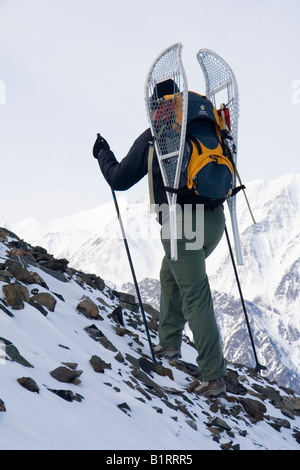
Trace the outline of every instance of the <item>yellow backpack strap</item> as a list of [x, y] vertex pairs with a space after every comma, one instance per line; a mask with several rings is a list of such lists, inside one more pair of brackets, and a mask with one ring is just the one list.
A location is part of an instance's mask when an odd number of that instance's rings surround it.
[[148, 185], [149, 189], [150, 207], [150, 212], [152, 213], [156, 212], [154, 210], [154, 200], [153, 179], [153, 165], [154, 147], [154, 143], [153, 141], [149, 141], [148, 162]]

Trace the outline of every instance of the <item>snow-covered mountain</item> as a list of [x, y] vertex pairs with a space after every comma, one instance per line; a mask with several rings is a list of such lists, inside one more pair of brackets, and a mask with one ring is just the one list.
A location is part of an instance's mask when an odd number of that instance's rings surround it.
[[[280, 387], [245, 366], [229, 363], [227, 369], [226, 396], [212, 400], [197, 396], [193, 391], [201, 379], [195, 363], [196, 351], [188, 338], [184, 337], [182, 349], [183, 361], [152, 361], [151, 350], [140, 311], [135, 298], [129, 294], [111, 290], [100, 277], [70, 268], [65, 259], [56, 259], [42, 247], [33, 247], [7, 230], [0, 227], [0, 450], [103, 450], [97, 457], [100, 464], [125, 464], [124, 456], [131, 456], [130, 464], [137, 466], [139, 462], [172, 463], [199, 463], [202, 456], [196, 450], [298, 450], [300, 445], [300, 396], [290, 389]], [[157, 344], [157, 322], [159, 314], [152, 306], [144, 305], [152, 343]], [[168, 462], [164, 458], [164, 450], [168, 455]]]
[[[300, 391], [300, 297], [299, 292], [300, 268], [300, 175], [288, 175], [273, 181], [255, 181], [247, 184], [247, 195], [257, 223], [253, 224], [242, 192], [237, 197], [237, 209], [244, 265], [237, 268], [260, 362], [268, 367], [268, 377]], [[110, 285], [133, 292], [129, 265], [113, 203], [92, 211], [76, 214], [68, 218], [49, 221], [26, 220], [10, 228], [32, 244], [43, 246], [56, 256], [69, 258], [71, 266], [101, 276]], [[225, 237], [206, 262], [226, 355], [229, 359], [246, 364], [253, 364], [253, 354], [226, 241]], [[143, 297], [158, 309], [159, 301], [159, 271], [162, 255], [162, 250], [159, 238], [159, 226], [149, 213], [147, 197], [129, 206], [121, 197], [119, 203], [137, 277]], [[227, 227], [230, 233], [230, 222], [226, 207]]]

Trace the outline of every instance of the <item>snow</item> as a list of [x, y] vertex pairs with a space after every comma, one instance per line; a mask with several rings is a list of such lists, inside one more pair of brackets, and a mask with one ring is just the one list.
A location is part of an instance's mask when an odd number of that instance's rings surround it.
[[[63, 283], [41, 270], [36, 269], [46, 282], [50, 292], [60, 293], [65, 301], [58, 299], [56, 309], [45, 317], [28, 303], [23, 310], [13, 310], [14, 317], [9, 317], [0, 310], [1, 336], [11, 341], [19, 350], [20, 354], [32, 364], [34, 368], [26, 368], [20, 364], [2, 359], [1, 368], [1, 387], [0, 398], [5, 402], [6, 412], [0, 414], [0, 425], [1, 433], [0, 450], [61, 450], [65, 449], [146, 450], [219, 450], [221, 445], [213, 441], [205, 423], [204, 415], [197, 420], [197, 431], [188, 426], [184, 416], [178, 421], [173, 420], [174, 411], [166, 406], [162, 414], [156, 412], [153, 407], [162, 405], [160, 398], [152, 397], [150, 404], [137, 400], [138, 393], [124, 383], [129, 377], [128, 367], [115, 360], [115, 353], [102, 347], [88, 336], [84, 329], [89, 324], [96, 323], [75, 312], [75, 308], [85, 291], [73, 280], [67, 283]], [[298, 445], [283, 428], [281, 432], [274, 431], [270, 440], [270, 426], [263, 422], [250, 426], [239, 422], [239, 428], [247, 430], [247, 438], [235, 435], [235, 443], [239, 443], [242, 449], [254, 450], [261, 449], [297, 449]], [[77, 362], [79, 370], [83, 370], [80, 385], [58, 383], [49, 372], [65, 362]], [[98, 321], [97, 326], [123, 354], [137, 355], [126, 339], [115, 334], [110, 323], [106, 321]], [[105, 362], [111, 363], [112, 369], [102, 374], [95, 373], [88, 361], [93, 354], [99, 354]], [[70, 389], [84, 397], [82, 402], [67, 402], [47, 389]], [[156, 376], [156, 381], [167, 387], [184, 387], [184, 376], [178, 371], [174, 371], [174, 382], [167, 377]], [[23, 376], [31, 376], [40, 388], [39, 394], [28, 391], [15, 381]], [[195, 364], [195, 350], [184, 344], [184, 359]], [[107, 293], [89, 289], [88, 294], [95, 302], [100, 297], [108, 303]], [[131, 410], [127, 416], [116, 405], [127, 402]], [[199, 413], [210, 410], [206, 402], [199, 402]], [[149, 352], [145, 334], [141, 333], [145, 353]], [[4, 259], [4, 246], [0, 243], [0, 260]], [[277, 409], [272, 409], [272, 414], [282, 416]], [[225, 435], [225, 441], [231, 440]], [[295, 424], [300, 424], [300, 417]]]
[[[193, 431], [180, 433], [177, 424], [173, 423], [169, 416], [158, 417], [151, 407], [146, 407], [134, 397], [131, 389], [117, 393], [103, 382], [112, 382], [114, 386], [124, 387], [122, 378], [114, 372], [105, 371], [105, 380], [99, 379], [89, 363], [89, 359], [95, 352], [95, 344], [83, 330], [89, 322], [70, 308], [75, 307], [83, 292], [76, 283], [63, 284], [42, 272], [38, 272], [45, 280], [51, 291], [58, 291], [63, 295], [65, 302], [58, 300], [59, 305], [54, 313], [45, 317], [28, 305], [22, 310], [14, 312], [14, 318], [10, 318], [1, 312], [1, 335], [17, 345], [22, 345], [20, 352], [35, 368], [27, 370], [17, 363], [1, 364], [1, 398], [5, 403], [7, 412], [0, 415], [0, 426], [3, 430], [0, 449], [157, 449], [161, 448], [178, 449], [198, 448], [197, 438], [191, 443]], [[83, 402], [66, 402], [50, 392], [46, 388], [64, 388], [48, 373], [63, 362], [78, 362], [78, 368], [84, 370], [82, 383], [78, 386], [68, 385], [66, 389], [70, 388], [84, 396]], [[16, 388], [16, 377], [21, 377], [25, 374], [32, 377], [40, 386], [40, 394], [32, 393], [21, 387]], [[114, 358], [112, 352], [101, 349], [101, 359], [113, 363], [113, 369], [120, 369], [120, 365]], [[117, 408], [117, 404], [126, 401], [134, 411], [130, 418]], [[124, 350], [124, 339], [114, 336], [113, 341], [117, 349]], [[112, 333], [101, 323], [100, 327], [106, 336]], [[208, 437], [206, 447], [217, 448]], [[66, 345], [70, 349], [60, 348], [59, 344]], [[127, 346], [127, 353], [133, 353]]]
[[[14, 310], [12, 319], [0, 310], [1, 337], [8, 339], [34, 367], [28, 369], [17, 363], [0, 358], [0, 398], [4, 401], [7, 411], [0, 414], [0, 427], [1, 431], [0, 450], [31, 449], [35, 450], [84, 449], [126, 450], [135, 449], [188, 451], [186, 450], [220, 450], [220, 443], [213, 441], [205, 423], [205, 412], [210, 413], [209, 407], [205, 401], [199, 401], [199, 414], [196, 431], [187, 424], [185, 415], [173, 420], [174, 410], [165, 407], [162, 414], [155, 411], [154, 406], [162, 407], [161, 399], [152, 396], [151, 402], [138, 401], [138, 391], [130, 388], [126, 383], [129, 379], [129, 367], [117, 361], [113, 352], [102, 347], [88, 336], [84, 328], [94, 322], [77, 313], [76, 306], [85, 293], [97, 303], [99, 298], [110, 304], [108, 311], [114, 307], [114, 301], [110, 300], [106, 291], [100, 292], [90, 288], [87, 293], [73, 280], [64, 284], [36, 267], [36, 272], [46, 281], [50, 292], [62, 294], [64, 301], [58, 298], [56, 308], [45, 317], [28, 303], [23, 310]], [[46, 221], [26, 220], [9, 228], [30, 243], [43, 246], [50, 252], [66, 257], [78, 249], [84, 254], [84, 243], [104, 236], [111, 227], [111, 246], [101, 264], [103, 273], [105, 269], [114, 274], [111, 281], [122, 280], [123, 262], [114, 242], [123, 243], [122, 239], [112, 235], [117, 225], [112, 226], [115, 213], [110, 205], [61, 219]], [[244, 284], [248, 298], [263, 297], [270, 299], [280, 276], [274, 268], [276, 262], [281, 265], [280, 270], [284, 272], [298, 253], [298, 244], [286, 252], [283, 235], [286, 223], [290, 223], [289, 240], [293, 239], [299, 227], [300, 216], [299, 207], [293, 212], [273, 214], [275, 227], [267, 244], [263, 234], [253, 239], [253, 246], [256, 256], [257, 265], [253, 265], [254, 275], [249, 275], [249, 266], [240, 267], [241, 278], [250, 282]], [[234, 444], [239, 444], [242, 450], [285, 450], [300, 449], [289, 430], [282, 428], [278, 433], [264, 421], [252, 425], [241, 421], [237, 424], [231, 421], [231, 425], [247, 431], [246, 438], [235, 432]], [[288, 187], [294, 187], [293, 202], [299, 201], [299, 176], [289, 176], [271, 183], [254, 182], [248, 186], [259, 227], [265, 220], [265, 210], [271, 194], [273, 199]], [[134, 257], [138, 270], [146, 266], [145, 273], [157, 278], [159, 251], [159, 238], [133, 240], [137, 229], [131, 225], [134, 256], [140, 252], [142, 257]], [[79, 370], [83, 370], [79, 385], [58, 383], [49, 373], [64, 362], [76, 362]], [[106, 320], [97, 322], [97, 326], [123, 354], [139, 355], [127, 337], [117, 337], [111, 323]], [[229, 293], [232, 289], [226, 274], [231, 266], [223, 267], [223, 278], [218, 277], [218, 260], [227, 250], [223, 242], [210, 265], [211, 277], [215, 276], [216, 288]], [[173, 382], [167, 377], [155, 376], [156, 382], [163, 386], [183, 389], [186, 385], [185, 376], [176, 369]], [[48, 389], [67, 389], [84, 396], [82, 402], [66, 402]], [[96, 374], [89, 361], [93, 354], [98, 354], [106, 362], [111, 363], [112, 369], [107, 369], [104, 374]], [[286, 348], [286, 342], [279, 334], [275, 319], [278, 315], [274, 310], [274, 315], [260, 320], [272, 330], [279, 345]], [[17, 383], [17, 378], [31, 376], [39, 386], [39, 394], [30, 392]], [[128, 213], [128, 222], [133, 215], [143, 214], [146, 206], [144, 202], [130, 209], [121, 201], [122, 213]], [[184, 343], [183, 354], [185, 361], [195, 363], [195, 350]], [[241, 209], [241, 234], [249, 232], [249, 215]], [[292, 318], [293, 312], [285, 310], [281, 322], [291, 322], [299, 330], [299, 318]], [[300, 365], [300, 352], [290, 344], [290, 360]], [[144, 352], [149, 354], [145, 332], [139, 332]], [[273, 416], [283, 417], [279, 410], [268, 404], [268, 412]], [[128, 404], [131, 410], [127, 415], [116, 406], [124, 402]], [[7, 248], [0, 242], [0, 263], [5, 259]], [[274, 249], [278, 253], [272, 266], [268, 265]], [[300, 417], [291, 423], [300, 429]], [[231, 439], [224, 433], [221, 442], [227, 442]], [[254, 279], [260, 271], [265, 278]], [[0, 297], [3, 298], [2, 289], [3, 282], [0, 281]], [[124, 277], [127, 282], [131, 278], [128, 273]], [[103, 248], [103, 253], [108, 247], [107, 242]], [[97, 267], [90, 262], [89, 267]], [[87, 272], [97, 271], [88, 268]], [[283, 357], [284, 364], [288, 357]]]

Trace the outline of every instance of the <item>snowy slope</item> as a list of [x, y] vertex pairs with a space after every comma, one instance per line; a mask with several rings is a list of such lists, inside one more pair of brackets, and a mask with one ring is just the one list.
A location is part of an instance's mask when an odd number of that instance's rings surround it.
[[[247, 184], [247, 193], [257, 224], [253, 224], [242, 192], [237, 197], [239, 223], [244, 265], [237, 267], [261, 363], [268, 367], [268, 374], [271, 379], [300, 391], [300, 297], [299, 293], [300, 275], [300, 175], [288, 175], [273, 181], [255, 181]], [[17, 233], [21, 233], [24, 238], [34, 245], [43, 245], [49, 252], [61, 257], [67, 257], [72, 267], [100, 275], [110, 285], [119, 288], [123, 285], [133, 293], [131, 274], [113, 203], [63, 219], [48, 221], [24, 221], [11, 227]], [[225, 237], [206, 262], [226, 355], [229, 359], [252, 365], [253, 356], [234, 274]], [[159, 302], [159, 270], [163, 253], [159, 237], [159, 226], [149, 212], [147, 198], [138, 200], [135, 204], [128, 205], [123, 197], [118, 196], [122, 218], [129, 244], [137, 278], [144, 298], [158, 308]], [[231, 228], [228, 211], [225, 206], [228, 232]]]
[[[82, 274], [72, 269], [51, 269], [44, 264], [47, 256], [44, 252], [35, 250], [0, 228], [0, 320], [1, 342], [0, 411], [1, 449], [84, 449], [127, 450], [134, 449], [197, 450], [219, 450], [223, 448], [249, 450], [282, 449], [299, 451], [300, 433], [300, 397], [251, 374], [246, 368], [228, 365], [233, 377], [239, 376], [239, 383], [233, 391], [228, 391], [227, 397], [214, 401], [198, 398], [189, 389], [195, 377], [167, 362], [159, 369], [148, 369], [151, 359], [145, 331], [135, 304], [120, 302], [121, 297], [102, 283], [98, 289], [91, 286], [92, 276], [82, 281]], [[43, 313], [27, 298], [22, 308], [15, 309], [4, 294], [6, 285], [22, 286], [23, 292], [27, 289], [30, 299], [37, 293], [49, 294], [57, 300], [54, 310], [44, 309]], [[84, 295], [97, 306], [97, 317], [89, 318], [77, 308]], [[69, 374], [75, 370], [79, 374], [75, 381], [61, 382], [50, 373], [62, 365]], [[195, 365], [196, 352], [188, 342], [183, 342], [183, 360]], [[25, 271], [38, 274], [39, 283], [29, 283], [21, 280]], [[96, 372], [90, 363], [92, 356], [98, 356], [104, 365], [102, 372]], [[21, 386], [22, 378], [31, 378], [39, 389], [34, 391]], [[114, 317], [115, 307], [122, 305], [123, 324]], [[157, 341], [155, 328], [151, 328], [152, 342]], [[14, 267], [22, 268], [12, 276], [9, 271]], [[142, 356], [146, 361], [143, 366], [137, 362]], [[40, 261], [35, 262], [38, 254], [42, 254]], [[68, 401], [62, 397], [67, 392]], [[150, 326], [151, 316], [147, 314]]]

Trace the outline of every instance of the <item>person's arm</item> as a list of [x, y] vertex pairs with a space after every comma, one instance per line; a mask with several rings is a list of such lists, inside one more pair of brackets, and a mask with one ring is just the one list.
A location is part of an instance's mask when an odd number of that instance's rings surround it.
[[[98, 160], [99, 165], [104, 177], [112, 189], [117, 190], [126, 190], [135, 184], [147, 174], [148, 154], [149, 142], [151, 139], [151, 133], [150, 129], [148, 129], [137, 138], [126, 156], [121, 162], [118, 162], [114, 154], [105, 140], [97, 146], [97, 139], [95, 143], [93, 153]], [[98, 153], [98, 148], [100, 149]]]

